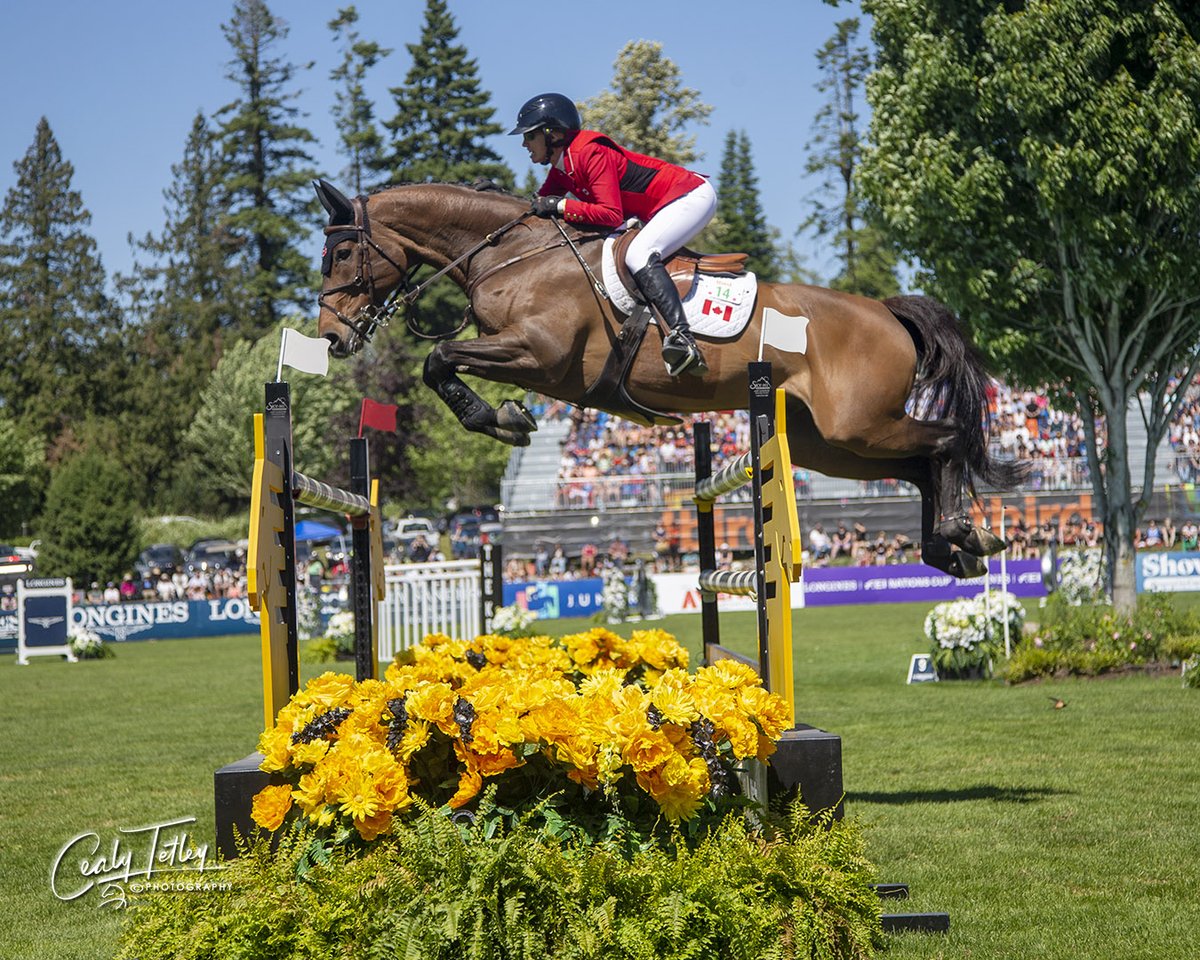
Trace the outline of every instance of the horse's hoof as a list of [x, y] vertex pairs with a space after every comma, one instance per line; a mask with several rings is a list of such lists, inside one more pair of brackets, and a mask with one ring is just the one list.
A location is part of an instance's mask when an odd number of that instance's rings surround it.
[[1009, 546], [1007, 541], [995, 535], [985, 528], [975, 527], [960, 546], [967, 552], [980, 556], [991, 556], [1002, 552]]
[[496, 412], [496, 420], [499, 427], [510, 430], [527, 433], [538, 430], [535, 418], [519, 401], [509, 399], [502, 402]]
[[515, 447], [522, 447], [529, 446], [531, 442], [528, 432], [510, 430], [498, 428], [492, 428], [484, 431], [485, 433], [502, 442]]
[[987, 572], [986, 562], [976, 555], [962, 551], [957, 551], [951, 554], [946, 572], [959, 579], [971, 579], [984, 576]]

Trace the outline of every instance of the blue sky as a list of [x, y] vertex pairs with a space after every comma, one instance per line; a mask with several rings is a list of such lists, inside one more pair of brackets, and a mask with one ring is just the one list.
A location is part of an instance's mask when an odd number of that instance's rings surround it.
[[[463, 44], [477, 61], [479, 78], [507, 129], [525, 98], [552, 89], [582, 100], [608, 88], [619, 49], [631, 39], [657, 40], [681, 71], [681, 79], [714, 108], [708, 125], [694, 128], [703, 158], [694, 169], [716, 177], [727, 131], [743, 128], [749, 136], [767, 220], [789, 238], [808, 213], [806, 199], [817, 184], [803, 176], [814, 117], [821, 104], [815, 54], [842, 18], [861, 15], [854, 0], [833, 8], [818, 0], [728, 3], [697, 0], [685, 5], [611, 0], [603, 4], [518, 0], [448, 0]], [[91, 228], [108, 274], [129, 269], [132, 261], [126, 236], [161, 230], [163, 195], [196, 111], [210, 114], [239, 94], [224, 76], [231, 52], [220, 28], [231, 16], [233, 1], [59, 0], [53, 3], [7, 5], [4, 27], [9, 90], [0, 124], [0, 191], [7, 193], [15, 183], [13, 165], [31, 145], [39, 117], [46, 116], [64, 154], [75, 168], [74, 185], [93, 217]], [[341, 57], [326, 25], [343, 1], [267, 0], [273, 12], [289, 24], [289, 36], [277, 53], [296, 63], [316, 62], [299, 77], [305, 122], [319, 139], [312, 151], [316, 165], [328, 174], [342, 169], [329, 109], [336, 92], [328, 74]], [[368, 90], [383, 117], [392, 115], [387, 87], [401, 84], [411, 62], [405, 44], [419, 41], [425, 0], [358, 0], [360, 34], [395, 49], [372, 73]], [[497, 136], [492, 145], [522, 181], [530, 164], [516, 137]], [[828, 272], [829, 252], [805, 237], [795, 241], [812, 269]]]

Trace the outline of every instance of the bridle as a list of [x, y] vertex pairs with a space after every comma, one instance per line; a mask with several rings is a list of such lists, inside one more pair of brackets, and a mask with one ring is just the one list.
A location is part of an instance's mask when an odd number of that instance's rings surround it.
[[[324, 228], [325, 242], [322, 257], [322, 273], [327, 277], [331, 275], [334, 249], [346, 240], [355, 240], [356, 270], [352, 280], [322, 291], [318, 298], [319, 308], [328, 310], [353, 333], [346, 347], [351, 354], [369, 342], [379, 326], [387, 326], [393, 314], [403, 304], [397, 302], [398, 295], [411, 293], [410, 279], [420, 264], [408, 270], [399, 264], [372, 238], [365, 197], [360, 195], [350, 201], [355, 216], [353, 224], [329, 224]], [[401, 277], [401, 284], [386, 302], [377, 305], [376, 283], [372, 263], [372, 249], [393, 266]], [[368, 299], [364, 306], [352, 316], [347, 316], [327, 301], [327, 296], [345, 292], [358, 292], [366, 295]]]
[[[328, 224], [323, 230], [326, 238], [322, 258], [322, 274], [327, 277], [331, 275], [334, 249], [347, 240], [355, 241], [356, 271], [352, 280], [322, 291], [318, 298], [318, 307], [328, 310], [353, 332], [345, 347], [352, 354], [371, 341], [378, 328], [387, 326], [398, 309], [405, 309], [409, 327], [413, 334], [423, 339], [448, 339], [458, 334], [470, 321], [469, 309], [460, 325], [452, 331], [429, 335], [415, 327], [412, 307], [428, 286], [485, 248], [493, 245], [511, 229], [532, 215], [526, 211], [494, 230], [465, 252], [414, 286], [411, 281], [423, 264], [419, 262], [406, 269], [398, 263], [372, 238], [366, 196], [359, 195], [350, 201], [354, 216], [354, 223]], [[556, 220], [562, 239], [536, 248], [509, 259], [487, 271], [485, 276], [551, 249], [568, 245], [602, 295], [607, 299], [607, 294], [596, 280], [579, 250]], [[376, 251], [402, 277], [400, 283], [384, 303], [377, 303], [377, 292], [370, 251]], [[355, 291], [367, 297], [367, 302], [352, 316], [347, 316], [327, 301], [328, 295]], [[485, 277], [481, 276], [471, 284], [472, 289]]]

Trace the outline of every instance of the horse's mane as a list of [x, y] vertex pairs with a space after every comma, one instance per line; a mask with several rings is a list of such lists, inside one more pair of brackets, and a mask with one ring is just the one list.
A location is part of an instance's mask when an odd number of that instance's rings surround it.
[[402, 181], [373, 188], [367, 196], [372, 197], [401, 187], [418, 186], [451, 186], [469, 189], [483, 193], [496, 194], [518, 200], [527, 202], [529, 198], [505, 189], [493, 180], [489, 178], [478, 178], [471, 182], [459, 181], [455, 182], [443, 181]]

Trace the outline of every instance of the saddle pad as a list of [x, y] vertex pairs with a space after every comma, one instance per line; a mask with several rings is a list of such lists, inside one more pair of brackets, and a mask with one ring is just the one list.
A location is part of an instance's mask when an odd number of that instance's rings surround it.
[[[746, 327], [752, 315], [757, 291], [757, 281], [754, 274], [749, 272], [742, 276], [732, 277], [698, 274], [697, 281], [682, 302], [692, 333], [715, 339], [731, 339], [737, 337]], [[615, 237], [605, 239], [603, 257], [603, 282], [615, 308], [625, 315], [630, 315], [637, 306], [637, 301], [620, 280], [612, 253]]]

